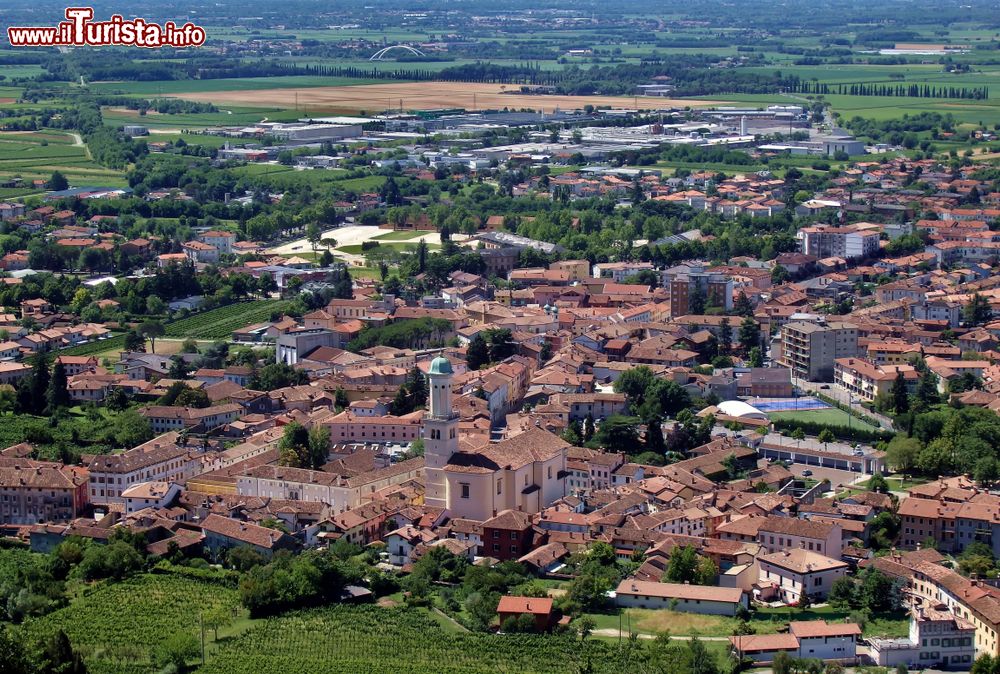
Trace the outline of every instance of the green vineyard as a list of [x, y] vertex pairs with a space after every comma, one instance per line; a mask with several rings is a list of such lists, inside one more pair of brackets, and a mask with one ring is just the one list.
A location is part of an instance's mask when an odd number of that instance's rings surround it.
[[233, 331], [253, 324], [267, 321], [273, 312], [283, 310], [290, 302], [279, 300], [256, 300], [231, 304], [207, 311], [194, 314], [166, 325], [166, 336], [171, 337], [184, 338], [191, 337], [201, 339], [225, 339], [231, 336]]
[[103, 340], [88, 343], [66, 349], [59, 352], [60, 355], [81, 356], [88, 356], [108, 352], [112, 350], [124, 350], [125, 340], [125, 335], [120, 334], [113, 337]]
[[26, 623], [25, 627], [32, 636], [40, 636], [61, 628], [68, 635], [75, 648], [82, 653], [91, 674], [147, 674], [155, 669], [152, 659], [154, 647], [165, 639], [182, 632], [200, 636], [199, 614], [217, 608], [238, 608], [237, 591], [207, 582], [164, 575], [144, 575], [119, 583], [101, 586], [64, 608], [46, 616]]
[[615, 647], [593, 640], [583, 643], [572, 637], [527, 635], [459, 634], [447, 633], [424, 612], [418, 610], [339, 606], [296, 613], [264, 621], [223, 646], [205, 667], [198, 669], [199, 674], [299, 674], [307, 672], [311, 674], [494, 674], [498, 672], [548, 674], [574, 674], [581, 671], [606, 672], [626, 671]]

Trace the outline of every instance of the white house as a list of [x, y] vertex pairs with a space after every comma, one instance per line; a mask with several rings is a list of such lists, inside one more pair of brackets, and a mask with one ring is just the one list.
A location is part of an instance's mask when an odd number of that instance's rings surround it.
[[799, 548], [776, 552], [761, 556], [758, 561], [760, 570], [758, 584], [755, 594], [760, 599], [767, 600], [773, 597], [790, 604], [799, 602], [803, 593], [807, 594], [813, 601], [825, 598], [828, 594], [834, 581], [847, 573], [848, 563], [830, 558], [824, 555]]
[[433, 533], [410, 526], [404, 526], [388, 534], [383, 538], [386, 545], [386, 550], [389, 556], [389, 563], [395, 566], [405, 566], [413, 561], [413, 551], [419, 544], [427, 544], [437, 538]]
[[827, 661], [853, 662], [856, 657], [857, 642], [861, 635], [861, 629], [857, 623], [828, 623], [822, 619], [812, 621], [792, 621], [789, 625], [791, 634], [797, 638], [799, 643], [799, 657]]
[[728, 588], [683, 584], [650, 582], [624, 578], [616, 589], [616, 604], [621, 607], [652, 609], [663, 609], [704, 614], [734, 616], [741, 606], [747, 609], [748, 603], [746, 594], [740, 588]]
[[197, 236], [197, 240], [216, 248], [222, 254], [231, 254], [236, 238], [235, 233], [216, 230], [212, 230], [203, 233]]
[[757, 665], [765, 665], [772, 662], [777, 653], [783, 651], [795, 658], [835, 661], [847, 664], [855, 664], [857, 657], [857, 641], [861, 634], [860, 626], [855, 623], [842, 623], [832, 624], [822, 620], [815, 621], [790, 621], [788, 633], [760, 635], [737, 635], [729, 638], [732, 649], [738, 656], [747, 658]]
[[180, 492], [180, 486], [175, 483], [159, 481], [150, 481], [132, 485], [123, 491], [120, 497], [124, 500], [126, 515], [148, 507], [159, 508], [164, 508], [169, 506]]

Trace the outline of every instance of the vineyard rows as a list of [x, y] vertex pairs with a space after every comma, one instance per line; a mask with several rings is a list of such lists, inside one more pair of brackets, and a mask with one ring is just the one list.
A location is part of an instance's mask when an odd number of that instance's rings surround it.
[[166, 335], [170, 337], [185, 338], [190, 337], [202, 339], [225, 339], [231, 336], [232, 332], [252, 324], [268, 321], [273, 312], [282, 310], [288, 305], [288, 301], [274, 300], [256, 300], [227, 305], [203, 312], [194, 314], [166, 325]]
[[60, 355], [87, 356], [107, 352], [113, 350], [123, 350], [125, 342], [125, 335], [118, 335], [107, 339], [91, 342], [63, 350], [59, 352]]
[[75, 601], [70, 606], [26, 624], [25, 628], [33, 635], [45, 635], [57, 629], [64, 630], [77, 650], [82, 652], [90, 674], [148, 674], [153, 668], [151, 657], [156, 645], [176, 633], [187, 632], [197, 636], [200, 632], [199, 613], [218, 607], [236, 609], [238, 605], [237, 591], [216, 584], [166, 575], [144, 575], [119, 583], [104, 585]]
[[225, 644], [199, 674], [299, 674], [303, 673], [402, 674], [495, 674], [499, 672], [543, 674], [565, 674], [578, 672], [588, 659], [596, 672], [616, 671], [617, 662], [606, 644], [592, 641], [583, 644], [570, 637], [447, 633], [423, 612], [418, 610], [338, 606], [292, 614], [267, 620]]

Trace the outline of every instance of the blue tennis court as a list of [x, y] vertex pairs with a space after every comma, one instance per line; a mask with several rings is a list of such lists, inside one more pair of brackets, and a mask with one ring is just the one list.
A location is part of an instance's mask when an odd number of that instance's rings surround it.
[[804, 411], [828, 409], [832, 406], [823, 401], [813, 397], [800, 397], [798, 398], [775, 399], [756, 401], [749, 401], [752, 406], [763, 412]]

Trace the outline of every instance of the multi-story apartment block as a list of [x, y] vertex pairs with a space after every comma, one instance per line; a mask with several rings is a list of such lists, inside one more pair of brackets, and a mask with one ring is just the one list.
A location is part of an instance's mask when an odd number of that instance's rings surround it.
[[168, 482], [185, 480], [199, 473], [201, 463], [190, 447], [178, 444], [178, 433], [167, 433], [121, 454], [96, 456], [90, 463], [90, 502], [99, 505], [114, 503], [123, 503], [121, 493], [136, 483], [154, 481]]
[[148, 419], [155, 433], [163, 433], [176, 430], [198, 428], [209, 430], [213, 429], [236, 420], [243, 414], [243, 408], [234, 402], [202, 408], [196, 408], [165, 406], [150, 406], [141, 410], [141, 415]]
[[835, 373], [835, 361], [839, 358], [855, 358], [859, 356], [858, 335], [857, 326], [845, 322], [800, 321], [790, 321], [781, 328], [781, 357], [777, 360], [779, 364], [792, 370], [793, 376], [812, 381], [832, 381]]
[[699, 293], [704, 297], [706, 306], [717, 306], [731, 311], [733, 304], [733, 280], [723, 274], [707, 271], [703, 264], [684, 264], [662, 271], [662, 282], [670, 297], [670, 312], [672, 316], [682, 316], [691, 314], [691, 299]]
[[87, 502], [87, 482], [85, 471], [57, 463], [30, 460], [25, 458], [0, 458], [0, 523], [22, 525], [73, 519], [80, 514]]
[[814, 256], [820, 259], [831, 257], [839, 257], [847, 260], [872, 256], [879, 251], [879, 232], [872, 230], [862, 230], [854, 226], [836, 227], [818, 225], [802, 228], [799, 232], [799, 236], [802, 242], [803, 253]]
[[919, 379], [919, 374], [913, 366], [900, 364], [879, 366], [858, 358], [837, 358], [834, 364], [834, 380], [837, 385], [864, 401], [873, 402], [880, 395], [888, 395], [898, 377], [902, 375], [908, 391], [913, 392]]

